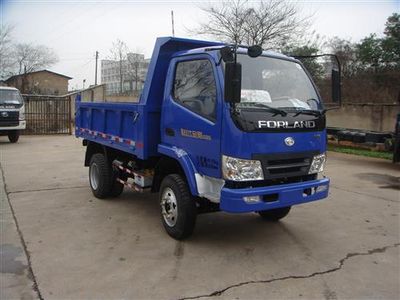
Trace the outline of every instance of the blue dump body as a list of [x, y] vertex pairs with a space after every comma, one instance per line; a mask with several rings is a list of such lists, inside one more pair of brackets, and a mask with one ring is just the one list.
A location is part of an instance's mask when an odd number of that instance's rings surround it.
[[118, 149], [134, 155], [140, 159], [147, 159], [152, 156], [159, 156], [157, 148], [160, 141], [160, 122], [161, 118], [160, 114], [164, 91], [165, 80], [171, 58], [178, 52], [195, 48], [220, 45], [219, 43], [166, 37], [157, 39], [151, 59], [144, 87], [143, 92], [138, 103], [77, 102], [76, 111], [76, 136]]
[[[268, 210], [322, 199], [328, 196], [329, 178], [319, 178], [308, 172], [315, 157], [326, 152], [326, 143], [325, 116], [318, 116], [310, 114], [289, 114], [285, 117], [273, 112], [256, 110], [233, 113], [231, 103], [224, 101], [224, 72], [217, 49], [221, 47], [221, 43], [174, 38], [157, 38], [147, 75], [143, 92], [138, 103], [81, 102], [78, 98], [76, 105], [76, 136], [90, 142], [99, 144], [131, 155], [133, 159], [146, 161], [153, 158], [168, 157], [178, 162], [182, 169], [192, 195], [205, 198], [219, 204], [219, 209], [230, 212], [246, 212]], [[177, 63], [192, 60], [209, 61], [215, 78], [216, 93], [215, 108], [212, 114], [212, 118], [193, 112], [193, 106], [180, 105], [173, 98], [174, 77]], [[261, 161], [264, 179], [250, 184], [243, 182], [239, 184], [225, 179], [223, 173], [223, 156]], [[281, 55], [264, 52], [264, 56], [295, 63], [301, 65], [297, 60]], [[246, 201], [255, 195], [259, 201]], [[246, 119], [241, 128], [239, 118]], [[311, 88], [314, 84], [306, 83]]]

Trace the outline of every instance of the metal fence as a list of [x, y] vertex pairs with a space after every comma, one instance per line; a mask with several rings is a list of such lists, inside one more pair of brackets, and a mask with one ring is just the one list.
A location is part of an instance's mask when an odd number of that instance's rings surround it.
[[72, 134], [71, 105], [71, 100], [69, 96], [54, 96], [32, 95], [23, 95], [25, 102], [25, 114], [27, 125], [24, 134]]

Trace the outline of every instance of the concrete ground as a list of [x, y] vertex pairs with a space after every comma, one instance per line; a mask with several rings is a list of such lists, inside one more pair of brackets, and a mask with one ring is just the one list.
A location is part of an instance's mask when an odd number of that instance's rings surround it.
[[194, 299], [203, 298], [234, 299], [280, 299], [284, 298], [317, 299], [398, 299], [400, 294], [399, 237], [399, 206], [400, 196], [399, 167], [387, 161], [333, 153], [329, 153], [326, 175], [332, 179], [329, 199], [295, 207], [288, 216], [279, 223], [266, 223], [254, 214], [234, 215], [222, 213], [199, 215], [194, 235], [188, 241], [178, 242], [168, 237], [162, 228], [156, 196], [125, 191], [120, 198], [109, 200], [98, 200], [92, 196], [88, 183], [88, 169], [83, 167], [84, 149], [78, 140], [70, 136], [23, 136], [18, 144], [9, 144], [4, 137], [0, 139], [0, 161], [7, 192], [1, 192], [1, 299]]

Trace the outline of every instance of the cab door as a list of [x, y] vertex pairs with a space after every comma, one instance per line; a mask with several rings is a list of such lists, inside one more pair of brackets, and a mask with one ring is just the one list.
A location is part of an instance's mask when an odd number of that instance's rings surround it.
[[189, 156], [200, 174], [220, 178], [221, 171], [220, 168], [220, 144], [222, 105], [221, 104], [221, 91], [214, 62], [209, 55], [193, 55], [172, 60], [167, 77], [169, 81], [166, 88], [162, 111], [161, 129], [162, 143], [167, 145], [174, 146], [185, 151]]

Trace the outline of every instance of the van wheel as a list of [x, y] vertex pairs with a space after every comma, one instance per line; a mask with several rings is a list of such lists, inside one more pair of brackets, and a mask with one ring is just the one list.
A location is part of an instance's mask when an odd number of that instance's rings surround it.
[[190, 236], [194, 230], [197, 214], [195, 202], [191, 194], [190, 194], [188, 186], [185, 180], [179, 174], [173, 174], [165, 177], [161, 184], [159, 196], [160, 202], [162, 221], [165, 229], [169, 235], [175, 239], [180, 240], [184, 239]]
[[8, 138], [11, 143], [15, 143], [18, 142], [19, 138], [19, 131], [10, 131], [8, 134]]
[[270, 221], [278, 221], [288, 215], [289, 212], [291, 208], [291, 206], [287, 207], [261, 211], [258, 212], [261, 217], [265, 220]]
[[108, 164], [106, 159], [104, 155], [100, 153], [95, 153], [91, 158], [89, 168], [89, 179], [92, 192], [95, 197], [102, 199], [107, 197], [110, 195], [112, 187], [112, 171]]

